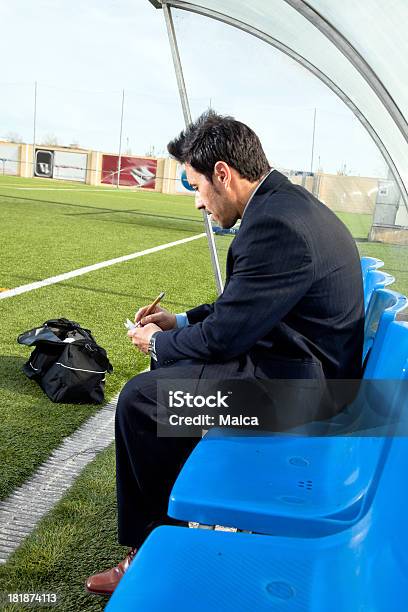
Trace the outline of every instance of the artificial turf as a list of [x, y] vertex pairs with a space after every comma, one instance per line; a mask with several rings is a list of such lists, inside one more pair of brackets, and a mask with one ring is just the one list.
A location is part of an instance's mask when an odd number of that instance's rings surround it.
[[[116, 543], [116, 511], [114, 469], [114, 450], [112, 445], [86, 467], [69, 492], [64, 498], [40, 523], [38, 527], [23, 543], [6, 565], [0, 567], [0, 592], [4, 597], [5, 593], [21, 592], [36, 593], [57, 593], [59, 604], [55, 607], [41, 607], [42, 610], [60, 610], [64, 612], [102, 611], [107, 603], [108, 597], [90, 595], [84, 589], [85, 578], [90, 574], [114, 566], [128, 551]], [[4, 612], [20, 611], [26, 608], [15, 604], [4, 606], [4, 598], [0, 608]]]
[[344, 222], [351, 232], [356, 241], [360, 256], [367, 256], [376, 257], [383, 260], [385, 264], [383, 270], [389, 273], [395, 277], [395, 283], [389, 288], [402, 293], [408, 296], [408, 246], [397, 245], [374, 242], [368, 242], [368, 236], [372, 222], [372, 217], [368, 214], [359, 214], [338, 212], [337, 215]]
[[[123, 323], [125, 319], [132, 316], [137, 308], [149, 302], [162, 290], [166, 291], [164, 306], [179, 312], [216, 296], [210, 272], [210, 262], [205, 237], [195, 241], [86, 274], [67, 281], [0, 301], [2, 316], [0, 334], [0, 413], [2, 424], [0, 432], [0, 499], [4, 499], [35, 470], [58, 444], [96, 410], [97, 406], [52, 404], [34, 382], [26, 379], [21, 369], [31, 350], [17, 344], [16, 339], [21, 332], [41, 324], [47, 319], [61, 317], [73, 319], [92, 330], [98, 342], [107, 350], [115, 371], [107, 378], [106, 399], [110, 399], [123, 386], [124, 382], [146, 367], [147, 359], [131, 347]], [[115, 212], [108, 213], [101, 223], [86, 218], [87, 231], [83, 230], [82, 208], [75, 219], [76, 203], [69, 207], [69, 225], [66, 220], [66, 207], [59, 204], [36, 203], [17, 200], [10, 204], [9, 189], [5, 197], [0, 183], [0, 222], [4, 236], [2, 244], [7, 260], [2, 257], [1, 278], [8, 278], [8, 285], [15, 286], [89, 264], [201, 233], [202, 225], [193, 222], [189, 230], [169, 227], [168, 217], [175, 215], [194, 218], [196, 214], [191, 198], [170, 202], [166, 197], [159, 206], [157, 194], [153, 193], [104, 191], [105, 205], [112, 210], [128, 207], [128, 223], [118, 222]], [[74, 191], [53, 192], [53, 199], [75, 199]], [[150, 197], [153, 203], [149, 211], [161, 216], [145, 218], [142, 214]], [[91, 197], [94, 192], [81, 192], [82, 197]], [[29, 198], [33, 192], [24, 191]], [[9, 235], [14, 232], [14, 241]]]
[[[124, 332], [123, 321], [141, 304], [145, 304], [162, 290], [167, 292], [166, 306], [177, 312], [216, 297], [205, 238], [196, 241], [82, 276], [66, 282], [1, 301], [2, 321], [0, 336], [0, 413], [3, 425], [0, 435], [0, 461], [2, 465], [0, 496], [4, 497], [25, 480], [61, 441], [98, 408], [91, 406], [72, 406], [51, 404], [34, 383], [25, 379], [20, 369], [29, 352], [14, 341], [18, 333], [51, 317], [62, 316], [75, 319], [92, 329], [97, 339], [107, 350], [115, 369], [107, 383], [106, 394], [107, 400], [118, 391], [124, 382], [146, 366], [147, 360], [131, 348]], [[12, 189], [12, 183], [22, 186], [43, 186], [43, 181], [8, 179], [0, 184], [0, 222], [7, 233], [2, 241], [8, 264], [2, 268], [0, 286], [13, 286], [201, 232], [200, 218], [189, 198], [168, 197], [153, 193], [112, 191], [108, 189], [63, 191], [63, 184], [58, 183], [55, 191], [28, 190], [24, 192]], [[0, 591], [57, 591], [61, 597], [58, 609], [65, 611], [103, 610], [107, 599], [88, 595], [83, 589], [83, 581], [88, 574], [111, 566], [123, 557], [124, 550], [116, 544], [115, 488], [113, 448], [99, 454], [85, 470], [64, 498], [0, 570]], [[373, 255], [386, 261], [384, 269], [396, 277], [395, 289], [408, 294], [408, 247], [369, 243], [367, 239], [371, 221], [370, 215], [338, 214], [354, 234], [361, 255]], [[223, 268], [231, 236], [216, 236], [216, 242]], [[36, 240], [34, 229], [40, 233], [42, 239]], [[22, 607], [9, 607], [4, 610], [22, 610]]]
[[39, 187], [37, 183], [31, 190], [25, 182], [21, 185], [15, 184], [17, 179], [12, 180], [2, 177], [0, 181], [1, 256], [0, 287], [9, 288], [39, 280], [88, 265], [184, 238], [203, 231], [201, 216], [194, 208], [193, 199], [189, 197], [166, 196], [152, 192], [135, 192], [87, 187], [80, 188], [66, 183], [57, 187]]

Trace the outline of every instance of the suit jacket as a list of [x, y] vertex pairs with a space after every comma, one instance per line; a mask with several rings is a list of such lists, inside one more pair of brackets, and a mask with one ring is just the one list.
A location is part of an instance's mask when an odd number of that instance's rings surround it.
[[157, 334], [156, 347], [159, 364], [166, 365], [181, 359], [195, 359], [207, 362], [222, 362], [248, 354], [255, 364], [257, 373], [266, 378], [360, 378], [361, 372], [364, 320], [363, 286], [359, 255], [354, 240], [346, 227], [333, 212], [302, 187], [293, 185], [284, 175], [275, 170], [259, 186], [245, 210], [239, 232], [231, 244], [227, 259], [227, 278], [223, 294], [212, 304], [204, 304], [187, 312], [190, 326]]

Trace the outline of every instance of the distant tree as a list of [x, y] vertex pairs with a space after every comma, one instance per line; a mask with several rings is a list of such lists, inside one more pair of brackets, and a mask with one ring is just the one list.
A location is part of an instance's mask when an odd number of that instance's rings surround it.
[[344, 162], [341, 167], [337, 170], [337, 175], [340, 176], [345, 176], [348, 174], [347, 170], [347, 166], [346, 162]]
[[10, 141], [16, 143], [22, 143], [23, 141], [22, 137], [21, 137], [17, 132], [11, 131], [6, 134], [5, 138]]
[[42, 138], [41, 143], [42, 144], [44, 145], [55, 146], [59, 144], [58, 139], [55, 134], [49, 133], [51, 134], [47, 134]]

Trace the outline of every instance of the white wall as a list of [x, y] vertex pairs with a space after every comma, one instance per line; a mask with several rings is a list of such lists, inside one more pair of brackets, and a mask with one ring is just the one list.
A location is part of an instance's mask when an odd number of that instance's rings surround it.
[[19, 154], [20, 144], [10, 144], [0, 143], [0, 175], [4, 174], [13, 175], [19, 175]]

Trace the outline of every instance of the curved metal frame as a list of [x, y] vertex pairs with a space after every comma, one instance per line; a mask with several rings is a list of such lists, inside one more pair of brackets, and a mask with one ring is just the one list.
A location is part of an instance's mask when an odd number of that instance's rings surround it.
[[347, 39], [325, 18], [308, 3], [304, 0], [283, 0], [289, 5], [298, 12], [330, 40], [350, 62], [373, 90], [391, 116], [404, 138], [408, 142], [408, 123], [398, 106], [383, 83], [363, 57]]
[[[237, 19], [213, 10], [191, 4], [183, 0], [161, 0], [162, 8], [165, 5], [215, 19], [248, 33], [278, 49], [296, 61], [322, 81], [327, 86], [346, 104], [367, 131], [377, 146], [390, 169], [399, 188], [405, 205], [408, 210], [408, 191], [386, 147], [378, 134], [372, 125], [345, 92], [341, 89], [326, 75], [322, 72], [313, 64], [289, 47], [278, 40], [256, 28]], [[296, 4], [300, 3], [304, 4], [303, 0], [284, 0]]]

